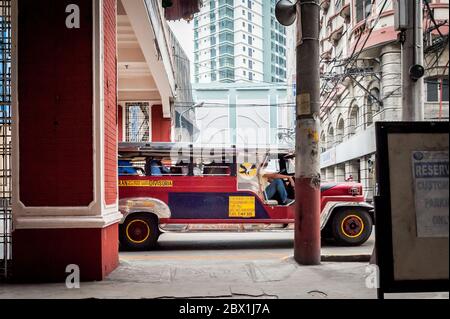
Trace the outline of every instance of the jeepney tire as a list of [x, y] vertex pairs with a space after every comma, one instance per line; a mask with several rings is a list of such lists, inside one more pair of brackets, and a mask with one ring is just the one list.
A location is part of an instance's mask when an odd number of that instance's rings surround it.
[[331, 226], [331, 233], [337, 244], [343, 246], [357, 246], [361, 245], [367, 241], [372, 233], [373, 223], [372, 219], [369, 213], [363, 209], [353, 208], [344, 208], [333, 215]]
[[[157, 245], [157, 242], [161, 233], [159, 229], [158, 219], [155, 215], [146, 213], [138, 213], [128, 216], [126, 219], [119, 227], [119, 235], [120, 243], [124, 250], [135, 251], [146, 251], [154, 249]], [[132, 226], [134, 228], [134, 234]], [[132, 236], [138, 236], [135, 238]]]

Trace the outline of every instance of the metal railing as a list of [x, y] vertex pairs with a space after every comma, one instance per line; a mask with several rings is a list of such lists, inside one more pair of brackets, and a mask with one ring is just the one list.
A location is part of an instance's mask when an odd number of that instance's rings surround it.
[[11, 234], [12, 224], [11, 201], [11, 123], [12, 119], [11, 114], [11, 0], [0, 0], [0, 280], [5, 279], [9, 276], [8, 265], [11, 259]]

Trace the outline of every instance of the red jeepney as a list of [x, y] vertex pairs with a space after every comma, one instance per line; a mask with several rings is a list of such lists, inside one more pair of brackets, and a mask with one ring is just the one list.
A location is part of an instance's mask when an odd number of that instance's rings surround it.
[[[294, 158], [292, 150], [266, 147], [246, 147], [205, 145], [197, 146], [175, 143], [119, 143], [119, 207], [124, 216], [120, 226], [120, 242], [125, 249], [136, 250], [148, 250], [155, 246], [164, 226], [172, 224], [287, 224], [294, 223], [294, 203], [287, 206], [280, 205], [276, 198], [268, 200], [260, 188], [258, 175], [261, 164], [268, 163], [268, 168], [286, 175], [294, 175]], [[371, 234], [374, 220], [373, 207], [365, 202], [361, 184], [353, 182], [325, 183], [321, 185], [321, 221], [322, 237], [331, 238], [344, 245], [359, 245], [365, 242]], [[290, 198], [294, 198], [294, 189], [286, 182], [286, 188]]]

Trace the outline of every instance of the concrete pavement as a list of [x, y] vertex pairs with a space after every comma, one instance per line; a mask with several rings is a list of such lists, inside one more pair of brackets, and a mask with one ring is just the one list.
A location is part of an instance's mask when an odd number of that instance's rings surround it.
[[[367, 278], [371, 270], [367, 263], [341, 262], [324, 262], [318, 266], [300, 266], [292, 260], [292, 232], [280, 231], [249, 233], [198, 233], [166, 234], [162, 235], [159, 250], [148, 252], [120, 252], [120, 266], [102, 282], [91, 282], [81, 283], [80, 289], [69, 289], [63, 284], [0, 285], [0, 299], [5, 298], [303, 298], [321, 299], [326, 298], [360, 298], [367, 299], [376, 298], [376, 290], [367, 287]], [[325, 252], [345, 254], [354, 249], [365, 252], [371, 251], [373, 243], [372, 239], [365, 246], [356, 248], [324, 247]], [[415, 297], [436, 298], [448, 298], [448, 294], [426, 294], [409, 296], [402, 294], [401, 298]]]
[[194, 298], [376, 298], [375, 290], [366, 288], [364, 274], [365, 265], [358, 263], [325, 263], [319, 266], [307, 267], [300, 267], [290, 259], [280, 259], [272, 261], [262, 260], [253, 261], [228, 259], [224, 261], [198, 260], [194, 263], [184, 260], [175, 260], [163, 262], [156, 262], [152, 260], [140, 261], [122, 258], [120, 267], [115, 271], [103, 282], [81, 283], [80, 289], [67, 289], [64, 284], [21, 285], [0, 285], [0, 299], [11, 298]]

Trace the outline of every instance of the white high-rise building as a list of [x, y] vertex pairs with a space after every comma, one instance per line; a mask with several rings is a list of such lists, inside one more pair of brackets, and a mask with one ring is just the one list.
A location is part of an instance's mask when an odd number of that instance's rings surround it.
[[194, 67], [195, 83], [224, 82], [286, 82], [286, 28], [280, 25], [274, 16], [275, 0], [206, 0], [200, 13], [196, 14], [194, 21]]

